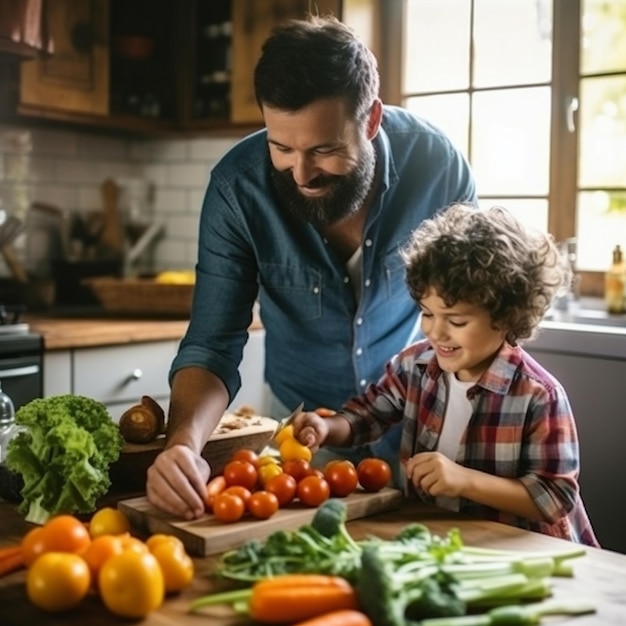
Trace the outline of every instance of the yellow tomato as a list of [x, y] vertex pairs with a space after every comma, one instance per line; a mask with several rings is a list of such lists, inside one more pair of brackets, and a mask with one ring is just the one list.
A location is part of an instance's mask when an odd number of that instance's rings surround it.
[[86, 550], [81, 555], [87, 564], [90, 570], [92, 587], [96, 587], [100, 570], [103, 564], [111, 557], [122, 552], [124, 548], [122, 536], [116, 535], [102, 535], [93, 539]]
[[165, 533], [157, 533], [148, 537], [145, 542], [146, 545], [152, 553], [156, 547], [162, 543], [173, 544], [177, 546], [182, 549], [184, 549], [184, 544], [179, 538], [174, 535], [169, 534]]
[[163, 574], [166, 593], [178, 592], [190, 584], [193, 579], [194, 573], [194, 564], [192, 560], [186, 552], [184, 548], [178, 545], [174, 542], [161, 541], [151, 550], [158, 562]]
[[49, 612], [60, 612], [70, 609], [79, 604], [87, 594], [90, 587], [90, 573], [88, 565], [79, 555], [67, 552], [47, 552], [37, 558], [28, 570], [26, 584], [28, 597], [33, 604], [42, 609]]
[[267, 464], [262, 466], [258, 470], [258, 478], [261, 485], [265, 486], [268, 480], [275, 476], [280, 475], [283, 471], [282, 467], [277, 464]]
[[110, 507], [105, 507], [96, 511], [91, 519], [89, 526], [89, 533], [92, 539], [102, 535], [118, 535], [130, 532], [130, 523], [126, 515], [120, 510]]
[[302, 459], [310, 462], [312, 458], [312, 453], [310, 449], [299, 442], [294, 438], [288, 438], [283, 441], [279, 448], [280, 455], [283, 462], [286, 461], [298, 459]]
[[148, 552], [140, 553], [130, 550], [125, 550], [120, 554], [113, 556], [105, 562], [100, 570], [98, 585], [102, 600], [107, 608], [113, 613], [122, 617], [135, 618], [141, 618], [160, 607], [163, 602], [165, 593], [164, 577], [160, 566], [155, 556]]
[[135, 552], [141, 554], [149, 552], [148, 546], [141, 540], [128, 534], [120, 535], [122, 546], [124, 551], [130, 551]]
[[285, 440], [294, 438], [293, 425], [289, 424], [283, 428], [275, 435], [273, 440], [277, 448], [281, 448], [280, 447]]
[[279, 463], [279, 459], [274, 456], [267, 454], [269, 455], [264, 455], [259, 457], [258, 462], [258, 468], [262, 467], [266, 465], [278, 465]]

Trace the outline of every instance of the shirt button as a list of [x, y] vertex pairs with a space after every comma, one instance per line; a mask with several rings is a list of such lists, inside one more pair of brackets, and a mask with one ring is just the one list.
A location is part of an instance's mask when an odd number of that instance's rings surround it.
[[365, 246], [367, 247], [371, 247], [372, 245], [372, 240], [370, 239], [366, 239], [365, 242]]
[[363, 349], [361, 348], [357, 348], [356, 353], [357, 356], [359, 356], [363, 353]]
[[366, 287], [369, 287], [371, 285], [371, 281], [370, 279], [366, 279], [364, 284], [365, 284]]
[[363, 321], [363, 319], [362, 318], [358, 318], [356, 321], [357, 326], [358, 325], [362, 325]]
[[359, 385], [362, 387], [365, 387], [366, 386], [366, 382], [368, 382], [364, 379], [363, 379], [359, 381]]
[[343, 279], [343, 281], [346, 285], [349, 281], [349, 278], [350, 277], [346, 276]]
[[314, 287], [313, 289], [313, 293], [318, 294], [320, 290], [319, 287]]

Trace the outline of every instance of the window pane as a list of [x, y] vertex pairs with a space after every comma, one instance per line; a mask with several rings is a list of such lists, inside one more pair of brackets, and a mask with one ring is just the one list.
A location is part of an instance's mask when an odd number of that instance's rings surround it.
[[579, 171], [579, 187], [626, 187], [626, 75], [614, 77], [582, 79], [580, 87], [581, 98], [579, 119], [580, 131]]
[[626, 0], [582, 0], [582, 23], [581, 70], [583, 75], [593, 73], [626, 70]]
[[481, 208], [486, 208], [494, 206], [502, 206], [508, 210], [528, 228], [541, 231], [546, 233], [548, 226], [548, 204], [547, 199], [543, 199], [495, 198], [483, 199], [479, 198], [479, 204]]
[[469, 88], [470, 32], [470, 15], [471, 3], [466, 0], [406, 0], [403, 70], [403, 93], [408, 94], [412, 93], [464, 89]]
[[474, 77], [473, 84], [477, 87], [487, 87], [501, 85], [516, 85], [549, 82], [551, 77], [552, 35], [552, 0], [476, 0], [473, 42], [475, 58]]
[[438, 126], [446, 133], [457, 147], [468, 157], [469, 109], [469, 96], [465, 94], [452, 94], [448, 95], [415, 97], [405, 99], [405, 107], [409, 110]]
[[547, 195], [549, 184], [550, 114], [551, 95], [549, 87], [488, 91], [474, 94], [471, 160], [476, 178], [479, 195]]
[[579, 194], [577, 216], [578, 266], [580, 270], [597, 271], [606, 271], [611, 262], [611, 251], [616, 244], [620, 244], [626, 250], [626, 193], [610, 193], [598, 191], [596, 192], [583, 192]]

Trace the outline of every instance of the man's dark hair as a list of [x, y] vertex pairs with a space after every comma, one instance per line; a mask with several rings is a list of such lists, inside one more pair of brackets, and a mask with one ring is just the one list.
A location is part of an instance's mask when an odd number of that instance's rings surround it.
[[344, 98], [350, 112], [358, 120], [364, 119], [379, 91], [379, 77], [376, 60], [373, 54], [348, 26], [331, 16], [311, 16], [303, 20], [291, 20], [275, 27], [264, 44], [254, 75], [255, 94], [259, 106], [264, 105], [283, 110], [296, 111], [320, 99], [339, 97]]

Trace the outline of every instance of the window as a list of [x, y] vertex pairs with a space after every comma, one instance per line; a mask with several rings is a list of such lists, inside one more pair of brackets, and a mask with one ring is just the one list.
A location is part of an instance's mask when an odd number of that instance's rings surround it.
[[442, 127], [465, 153], [474, 169], [481, 205], [502, 204], [516, 213], [526, 224], [550, 231], [559, 242], [576, 237], [577, 265], [582, 274], [582, 293], [603, 295], [603, 272], [610, 266], [612, 248], [619, 243], [626, 250], [626, 0], [416, 0], [388, 0], [383, 4], [388, 32], [402, 32], [402, 37], [392, 38], [380, 52], [384, 101], [404, 106]]

